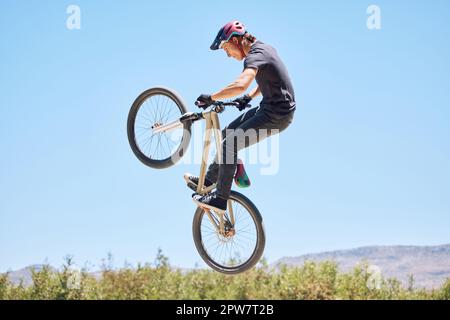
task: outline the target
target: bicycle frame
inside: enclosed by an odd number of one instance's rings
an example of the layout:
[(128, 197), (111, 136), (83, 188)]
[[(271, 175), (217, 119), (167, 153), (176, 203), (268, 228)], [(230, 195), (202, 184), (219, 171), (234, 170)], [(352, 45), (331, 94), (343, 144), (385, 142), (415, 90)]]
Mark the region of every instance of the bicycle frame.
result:
[(206, 176), (207, 167), (212, 134), (214, 133), (215, 142), (216, 144), (217, 156), (220, 162), (222, 158), (222, 147), (221, 149), (222, 134), (219, 121), (217, 112), (211, 110), (202, 113), (203, 119), (205, 120), (206, 124), (204, 139), (203, 152), (201, 165), (199, 179), (199, 183), (197, 187), (197, 194), (205, 194), (209, 192), (216, 187), (216, 183), (208, 187), (204, 187), (204, 183)]
[[(203, 146), (203, 152), (199, 177), (199, 181), (196, 192), (202, 195), (210, 192), (218, 185), (215, 183), (208, 187), (204, 185), (209, 157), (209, 152), (211, 145), (212, 135), (214, 132), (214, 139), (216, 146), (217, 157), (219, 161), (222, 161), (222, 149), (221, 145), (222, 139), (222, 133), (218, 116), (218, 113), (223, 111), (223, 109), (215, 107), (215, 108), (205, 111), (200, 114), (189, 113), (184, 115), (178, 120), (169, 123), (164, 125), (160, 125), (152, 128), (154, 133), (158, 133), (172, 130), (183, 126), (183, 119), (188, 119), (194, 116), (198, 116), (193, 120), (205, 119), (206, 125)], [(220, 219), (218, 223), (211, 214), (210, 210), (204, 210), (220, 235), (227, 236), (225, 229), (225, 220), (224, 218), (225, 214), (219, 214)], [(229, 221), (234, 228), (235, 221), (231, 201), (228, 200)]]
[[(222, 158), (222, 149), (221, 145), (222, 139), (222, 133), (218, 116), (218, 111), (213, 110), (201, 113), (206, 123), (206, 129), (204, 138), (204, 142), (202, 160), (197, 191), (198, 194), (205, 194), (216, 188), (217, 184), (215, 183), (208, 187), (204, 187), (204, 184), (208, 162), (209, 151), (211, 143), (211, 136), (214, 132), (214, 136), (216, 145), (217, 158), (220, 162)], [(219, 226), (212, 216), (210, 210), (204, 210), (213, 225), (219, 233), (224, 236), (228, 236), (225, 231), (224, 220), (224, 214), (220, 214)], [(228, 209), (230, 216), (230, 223), (234, 228), (234, 214), (232, 208), (231, 201), (228, 199)]]

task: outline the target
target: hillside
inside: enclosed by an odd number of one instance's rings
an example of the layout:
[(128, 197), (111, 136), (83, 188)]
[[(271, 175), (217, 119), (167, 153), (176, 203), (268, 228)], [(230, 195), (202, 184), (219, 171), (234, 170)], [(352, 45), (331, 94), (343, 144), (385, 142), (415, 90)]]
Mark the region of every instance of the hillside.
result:
[(407, 284), (409, 275), (413, 275), (415, 280), (415, 287), (436, 288), (442, 285), (446, 278), (450, 278), (450, 244), (435, 246), (377, 246), (363, 247), (354, 249), (334, 251), (303, 255), (295, 257), (284, 257), (274, 263), (274, 267), (283, 264), (290, 266), (298, 266), (303, 264), (306, 260), (318, 262), (331, 260), (337, 262), (341, 271), (346, 272), (350, 270), (357, 264), (363, 260), (367, 260), (370, 264), (378, 267), (384, 277), (394, 277), (400, 280), (403, 284)]

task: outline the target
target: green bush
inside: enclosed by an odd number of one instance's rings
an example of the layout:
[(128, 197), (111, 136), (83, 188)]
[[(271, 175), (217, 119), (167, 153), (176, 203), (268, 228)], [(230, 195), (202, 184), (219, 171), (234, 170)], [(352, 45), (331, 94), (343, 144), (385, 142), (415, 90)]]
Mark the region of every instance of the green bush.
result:
[(68, 258), (60, 271), (56, 271), (47, 266), (38, 271), (32, 271), (32, 285), (27, 287), (22, 284), (14, 285), (8, 281), (7, 275), (0, 275), (0, 299), (147, 299), (276, 299), (333, 299), (337, 300), (346, 299), (450, 299), (450, 279), (438, 290), (414, 289), (412, 277), (410, 283), (405, 289), (397, 279), (380, 279), (376, 286), (367, 285), (371, 275), (367, 262), (363, 263), (347, 273), (338, 273), (338, 266), (333, 262), (314, 263), (308, 262), (296, 268), (283, 266), (277, 269), (271, 269), (264, 260), (257, 268), (236, 276), (228, 276), (209, 270), (198, 269), (185, 272), (171, 268), (168, 260), (159, 250), (157, 258), (152, 265), (138, 265), (137, 269), (129, 266), (116, 270), (109, 264), (103, 268), (101, 275), (96, 277), (85, 270), (74, 272), (72, 268), (72, 259)]
[(440, 291), (437, 295), (438, 295), (440, 299), (445, 300), (450, 300), (450, 278), (448, 278), (444, 285), (443, 285), (441, 290)]

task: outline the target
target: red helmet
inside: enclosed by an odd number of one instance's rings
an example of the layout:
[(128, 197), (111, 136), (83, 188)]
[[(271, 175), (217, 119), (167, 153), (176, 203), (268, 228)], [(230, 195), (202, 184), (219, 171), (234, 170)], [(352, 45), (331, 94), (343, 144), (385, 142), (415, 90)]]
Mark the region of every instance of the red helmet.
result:
[(232, 36), (236, 35), (241, 36), (245, 34), (246, 32), (245, 27), (241, 22), (237, 21), (231, 21), (224, 26), (220, 29), (210, 48), (212, 50), (216, 50), (222, 47), (222, 46), (225, 42), (229, 41)]

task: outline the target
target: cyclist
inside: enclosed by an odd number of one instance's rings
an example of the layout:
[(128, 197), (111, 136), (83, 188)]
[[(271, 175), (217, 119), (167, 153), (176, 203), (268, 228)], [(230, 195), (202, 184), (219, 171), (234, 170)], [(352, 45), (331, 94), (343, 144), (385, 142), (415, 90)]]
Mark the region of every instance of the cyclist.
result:
[[(233, 179), (237, 164), (237, 154), (240, 149), (245, 148), (271, 135), (276, 134), (286, 129), (292, 122), (296, 106), (293, 87), (287, 70), (274, 48), (258, 40), (246, 31), (245, 27), (240, 21), (233, 21), (228, 23), (220, 29), (210, 48), (212, 50), (223, 49), (228, 56), (240, 61), (244, 60), (244, 70), (236, 80), (221, 90), (213, 94), (202, 94), (197, 99), (197, 105), (204, 109), (210, 106), (217, 100), (232, 98), (246, 92), (251, 83), (256, 79), (257, 87), (233, 101), (239, 103), (238, 110), (243, 111), (251, 100), (262, 93), (262, 99), (260, 106), (250, 109), (230, 123), (223, 131), (222, 151), (222, 159), (217, 159), (217, 154), (213, 163), (209, 166), (204, 184), (209, 187), (213, 182), (217, 182), (216, 190), (203, 196), (194, 193), (193, 200), (198, 206), (208, 209), (213, 209), (219, 212), (225, 212), (227, 207), (227, 200), (230, 194)], [(189, 185), (196, 187), (199, 181), (198, 177), (186, 173), (185, 178)], [(247, 133), (251, 131), (256, 136), (252, 139)]]

